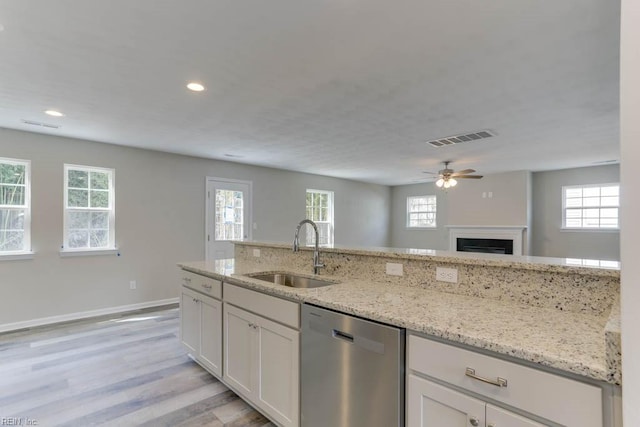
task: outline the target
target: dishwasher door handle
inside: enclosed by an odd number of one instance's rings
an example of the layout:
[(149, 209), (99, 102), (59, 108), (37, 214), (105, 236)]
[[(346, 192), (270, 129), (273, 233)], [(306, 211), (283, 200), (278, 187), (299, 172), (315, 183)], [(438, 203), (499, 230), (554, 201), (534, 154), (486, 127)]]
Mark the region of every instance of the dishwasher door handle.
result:
[(343, 340), (348, 342), (353, 343), (354, 339), (353, 335), (351, 335), (336, 329), (332, 329), (332, 336), (335, 338)]

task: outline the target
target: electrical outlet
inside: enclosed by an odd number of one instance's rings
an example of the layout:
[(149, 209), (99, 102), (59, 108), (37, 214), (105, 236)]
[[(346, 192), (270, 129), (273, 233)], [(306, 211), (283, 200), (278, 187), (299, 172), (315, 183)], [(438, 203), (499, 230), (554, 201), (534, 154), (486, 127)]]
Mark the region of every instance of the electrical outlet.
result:
[(253, 249), (253, 256), (256, 257), (260, 257), (260, 249)]
[(399, 263), (386, 263), (386, 274), (390, 275), (401, 276), (403, 275), (403, 264)]
[(456, 268), (452, 268), (436, 267), (436, 280), (445, 282), (456, 283), (458, 282), (458, 271)]
[(137, 284), (135, 280), (131, 280), (133, 281), (130, 281), (130, 288), (131, 290), (135, 290), (137, 288)]

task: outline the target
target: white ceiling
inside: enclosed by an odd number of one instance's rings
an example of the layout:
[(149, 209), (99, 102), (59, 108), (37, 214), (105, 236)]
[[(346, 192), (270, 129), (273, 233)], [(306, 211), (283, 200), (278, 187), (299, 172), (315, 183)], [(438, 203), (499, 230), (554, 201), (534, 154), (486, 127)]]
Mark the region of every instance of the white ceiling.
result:
[[(404, 184), (427, 178), (421, 171), (441, 169), (440, 161), (452, 160), (454, 169), (473, 168), (484, 174), (518, 170), (546, 170), (589, 165), (619, 158), (618, 94), (619, 46), (619, 2), (598, 0), (393, 0), (0, 0), (0, 119), (2, 127), (301, 171), (388, 185)], [(492, 129), (498, 137), (438, 149), (424, 143), (428, 140), (481, 129)], [(186, 82), (200, 80), (208, 89), (201, 94), (185, 90)], [(57, 130), (25, 125), (22, 119), (61, 125)], [(52, 108), (66, 113), (64, 118), (47, 117), (42, 111)]]

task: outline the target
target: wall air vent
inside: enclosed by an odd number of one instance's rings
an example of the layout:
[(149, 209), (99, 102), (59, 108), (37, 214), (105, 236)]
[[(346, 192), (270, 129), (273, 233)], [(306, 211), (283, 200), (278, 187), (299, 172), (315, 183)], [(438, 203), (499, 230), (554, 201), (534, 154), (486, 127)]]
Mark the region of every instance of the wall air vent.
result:
[(431, 145), (435, 147), (440, 147), (478, 140), (495, 136), (496, 134), (495, 132), (487, 130), (484, 130), (475, 132), (456, 135), (427, 141), (427, 144)]
[(41, 122), (26, 120), (22, 119), (22, 123), (29, 125), (37, 126), (54, 129), (58, 129), (62, 126), (51, 124), (49, 124)]

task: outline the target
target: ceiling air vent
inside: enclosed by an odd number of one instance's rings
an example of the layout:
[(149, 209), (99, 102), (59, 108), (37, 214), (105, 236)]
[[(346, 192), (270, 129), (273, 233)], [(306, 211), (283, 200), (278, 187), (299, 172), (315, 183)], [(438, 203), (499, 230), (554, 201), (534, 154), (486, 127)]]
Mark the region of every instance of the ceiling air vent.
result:
[(47, 128), (56, 129), (60, 128), (62, 126), (51, 124), (49, 124), (41, 122), (26, 120), (22, 119), (22, 123), (29, 125), (38, 126)]
[(439, 147), (473, 141), (482, 139), (492, 137), (496, 135), (494, 132), (487, 130), (480, 131), (445, 137), (429, 141), (427, 143), (435, 147)]

